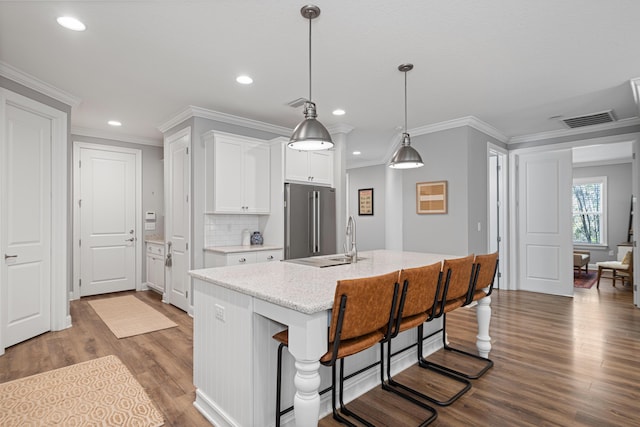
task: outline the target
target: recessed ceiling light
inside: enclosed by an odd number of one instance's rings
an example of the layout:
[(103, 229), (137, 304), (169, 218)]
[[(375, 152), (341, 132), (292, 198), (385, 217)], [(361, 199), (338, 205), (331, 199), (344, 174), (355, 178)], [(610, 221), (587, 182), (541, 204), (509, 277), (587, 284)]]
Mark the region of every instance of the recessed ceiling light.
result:
[(67, 16), (57, 17), (57, 22), (62, 26), (68, 29), (75, 31), (84, 31), (86, 28), (85, 24), (73, 17)]
[(333, 115), (340, 116), (344, 115), (346, 113), (345, 110), (341, 109), (337, 109), (332, 112)]
[(244, 85), (248, 85), (253, 83), (253, 79), (249, 76), (245, 75), (241, 75), (236, 78), (236, 80), (237, 82)]
[(115, 127), (118, 127), (122, 125), (122, 123), (118, 121), (114, 120), (110, 120), (109, 119), (108, 124)]
[(362, 153), (359, 151), (353, 151), (353, 153), (351, 154), (355, 155), (359, 155)]

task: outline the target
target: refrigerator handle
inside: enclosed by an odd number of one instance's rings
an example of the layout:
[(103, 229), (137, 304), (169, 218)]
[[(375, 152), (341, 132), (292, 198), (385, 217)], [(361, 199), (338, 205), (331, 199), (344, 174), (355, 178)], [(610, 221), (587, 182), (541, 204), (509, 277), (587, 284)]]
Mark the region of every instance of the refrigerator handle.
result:
[(289, 205), (290, 199), (290, 187), (287, 183), (285, 186), (285, 197), (284, 202), (285, 222), (285, 259), (290, 259), (290, 229), (291, 225), (290, 218), (290, 209)]
[(320, 199), (320, 192), (316, 190), (316, 196), (317, 200), (316, 207), (317, 212), (316, 217), (317, 217), (316, 222), (316, 233), (317, 239), (316, 252), (320, 253), (321, 251), (320, 244), (321, 238), (321, 220), (320, 216), (321, 210), (321, 205), (322, 201)]
[(312, 195), (312, 253), (316, 253), (317, 251), (317, 203), (318, 205), (317, 196), (317, 192), (313, 190)]

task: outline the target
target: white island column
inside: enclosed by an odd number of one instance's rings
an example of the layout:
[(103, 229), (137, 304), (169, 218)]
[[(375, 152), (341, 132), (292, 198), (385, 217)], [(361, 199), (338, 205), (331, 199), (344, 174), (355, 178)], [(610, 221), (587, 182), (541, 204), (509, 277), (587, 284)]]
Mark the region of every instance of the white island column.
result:
[[(478, 334), (476, 344), (479, 355), (482, 357), (488, 358), (491, 347), (491, 339), (489, 335), (489, 330), (491, 315), (491, 309), (490, 305), (491, 301), (490, 295), (478, 300), (477, 312)], [(489, 293), (489, 288), (484, 288), (485, 293)]]

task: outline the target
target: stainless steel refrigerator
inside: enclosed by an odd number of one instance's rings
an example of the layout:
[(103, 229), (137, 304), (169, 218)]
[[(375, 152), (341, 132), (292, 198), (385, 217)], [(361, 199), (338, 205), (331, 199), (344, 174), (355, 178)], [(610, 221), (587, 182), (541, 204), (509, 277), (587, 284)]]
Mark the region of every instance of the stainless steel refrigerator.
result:
[(292, 259), (320, 255), (336, 254), (336, 212), (335, 189), (327, 187), (285, 183), (285, 234), (284, 238), (285, 246), (285, 259)]

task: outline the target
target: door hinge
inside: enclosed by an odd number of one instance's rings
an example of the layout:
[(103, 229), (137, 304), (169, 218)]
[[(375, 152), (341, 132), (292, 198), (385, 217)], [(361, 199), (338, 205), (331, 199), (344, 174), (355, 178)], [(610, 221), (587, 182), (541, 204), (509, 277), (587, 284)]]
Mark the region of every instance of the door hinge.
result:
[(189, 203), (189, 195), (186, 195), (186, 203)]
[(189, 250), (189, 245), (190, 244), (186, 243), (186, 250)]
[(79, 160), (79, 168), (81, 168), (81, 160)]
[(185, 293), (185, 298), (188, 299), (189, 295), (189, 291), (187, 290)]
[(186, 147), (186, 153), (188, 156), (189, 152), (189, 147)]
[(82, 281), (83, 280), (79, 279), (79, 284), (80, 288), (82, 285)]
[(78, 205), (81, 209), (81, 205), (82, 199), (79, 199), (78, 201)]
[(498, 272), (497, 275), (498, 278), (501, 278), (502, 276), (501, 272)]
[(79, 239), (79, 247), (81, 247), (81, 239)]

